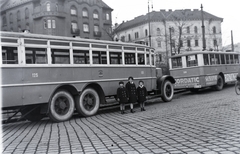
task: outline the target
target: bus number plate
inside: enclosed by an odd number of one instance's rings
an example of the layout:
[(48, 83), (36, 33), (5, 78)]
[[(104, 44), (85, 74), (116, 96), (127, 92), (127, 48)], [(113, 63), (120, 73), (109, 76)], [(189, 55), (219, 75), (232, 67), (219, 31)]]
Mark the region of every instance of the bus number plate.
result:
[(32, 77), (35, 78), (39, 77), (38, 76), (38, 73), (32, 73)]

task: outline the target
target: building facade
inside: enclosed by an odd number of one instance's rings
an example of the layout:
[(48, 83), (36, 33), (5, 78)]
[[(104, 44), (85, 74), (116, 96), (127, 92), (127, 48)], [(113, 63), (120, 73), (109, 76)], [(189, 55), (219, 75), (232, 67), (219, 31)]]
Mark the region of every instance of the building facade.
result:
[[(130, 42), (141, 43), (149, 45), (155, 49), (155, 53), (156, 63), (166, 62), (166, 55), (170, 56), (171, 55), (189, 51), (199, 50), (203, 50), (202, 20), (201, 11), (197, 9), (192, 10), (188, 9), (183, 10), (176, 10), (174, 11), (170, 10), (166, 11), (167, 10), (154, 11), (144, 15), (135, 18), (135, 19), (125, 22), (121, 23), (114, 31), (116, 34), (115, 38), (124, 42)], [(203, 12), (205, 30), (205, 34), (206, 50), (218, 50), (222, 49), (222, 43), (221, 24), (223, 19), (206, 12)]]
[(72, 37), (73, 36), (78, 36), (82, 38), (98, 39), (105, 40), (111, 40), (110, 34), (112, 30), (112, 20), (111, 13), (113, 10), (105, 3), (101, 0), (20, 0), (2, 0), (1, 3), (1, 31), (10, 31), (19, 32), (23, 30), (28, 30), (32, 33)]

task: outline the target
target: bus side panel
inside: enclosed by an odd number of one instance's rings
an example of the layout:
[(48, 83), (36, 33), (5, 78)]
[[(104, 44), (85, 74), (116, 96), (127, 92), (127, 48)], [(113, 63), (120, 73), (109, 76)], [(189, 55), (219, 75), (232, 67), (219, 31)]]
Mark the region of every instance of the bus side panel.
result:
[(1, 78), (2, 76), (2, 107), (20, 106), (23, 104), (22, 95), (22, 86), (20, 86), (22, 83), (22, 68), (8, 67), (2, 67), (1, 69), (2, 73)]

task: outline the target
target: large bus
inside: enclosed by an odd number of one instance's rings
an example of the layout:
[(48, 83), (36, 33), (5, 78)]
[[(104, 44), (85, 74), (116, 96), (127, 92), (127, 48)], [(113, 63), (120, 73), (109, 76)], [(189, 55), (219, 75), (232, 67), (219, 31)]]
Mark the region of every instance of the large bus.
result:
[(1, 32), (1, 52), (0, 56), (1, 72), (2, 110), (15, 110), (16, 114), (20, 112), (23, 118), (33, 121), (40, 120), (47, 114), (51, 120), (57, 122), (66, 121), (76, 112), (84, 116), (91, 116), (97, 113), (100, 105), (106, 103), (106, 97), (111, 97), (115, 96), (119, 81), (127, 81), (128, 76), (133, 76), (136, 83), (140, 80), (144, 81), (148, 92), (156, 92), (162, 97), (163, 101), (171, 101), (174, 93), (173, 85), (175, 81), (173, 77), (166, 75), (162, 75), (160, 70), (155, 68), (154, 61), (154, 49), (143, 45), (117, 42), (65, 37), (40, 35), (38, 34), (6, 32)]
[(174, 77), (176, 81), (174, 87), (176, 89), (188, 89), (196, 93), (199, 89), (207, 87), (212, 87), (218, 90), (222, 90), (224, 84), (233, 82), (236, 80), (236, 76), (239, 68), (239, 64), (240, 54), (233, 52), (223, 52), (201, 51), (191, 51), (193, 52), (188, 52), (172, 56), (169, 59), (170, 74)]

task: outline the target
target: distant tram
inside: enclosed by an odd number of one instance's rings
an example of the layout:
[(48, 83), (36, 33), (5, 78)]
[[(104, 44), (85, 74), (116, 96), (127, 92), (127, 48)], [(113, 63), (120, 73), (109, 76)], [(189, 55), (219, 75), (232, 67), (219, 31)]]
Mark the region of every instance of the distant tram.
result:
[(236, 80), (236, 76), (240, 65), (239, 60), (240, 62), (240, 54), (232, 52), (223, 52), (201, 51), (195, 51), (193, 52), (187, 52), (182, 54), (171, 56), (169, 60), (170, 68), (170, 74), (174, 77), (176, 81), (174, 87), (176, 89), (188, 89), (196, 93), (199, 89), (207, 87), (213, 87), (217, 90), (222, 90), (225, 83), (233, 83)]
[(161, 70), (156, 68), (154, 64), (154, 50), (144, 45), (85, 39), (42, 35), (36, 34), (31, 34), (7, 32), (1, 32), (1, 52), (0, 57), (2, 84), (1, 82), (2, 100), (2, 110), (15, 110), (16, 113), (21, 112), (22, 117), (31, 121), (37, 121), (48, 115), (50, 119), (56, 122), (66, 121), (71, 118), (75, 111), (84, 116), (91, 116), (97, 113), (100, 105), (106, 103), (106, 97), (115, 96), (119, 81), (126, 81), (129, 76), (133, 76), (136, 82), (143, 80), (149, 93), (156, 92), (162, 97), (163, 101), (171, 101), (173, 97), (174, 93), (173, 85), (175, 82), (174, 78), (168, 75), (162, 76)]

